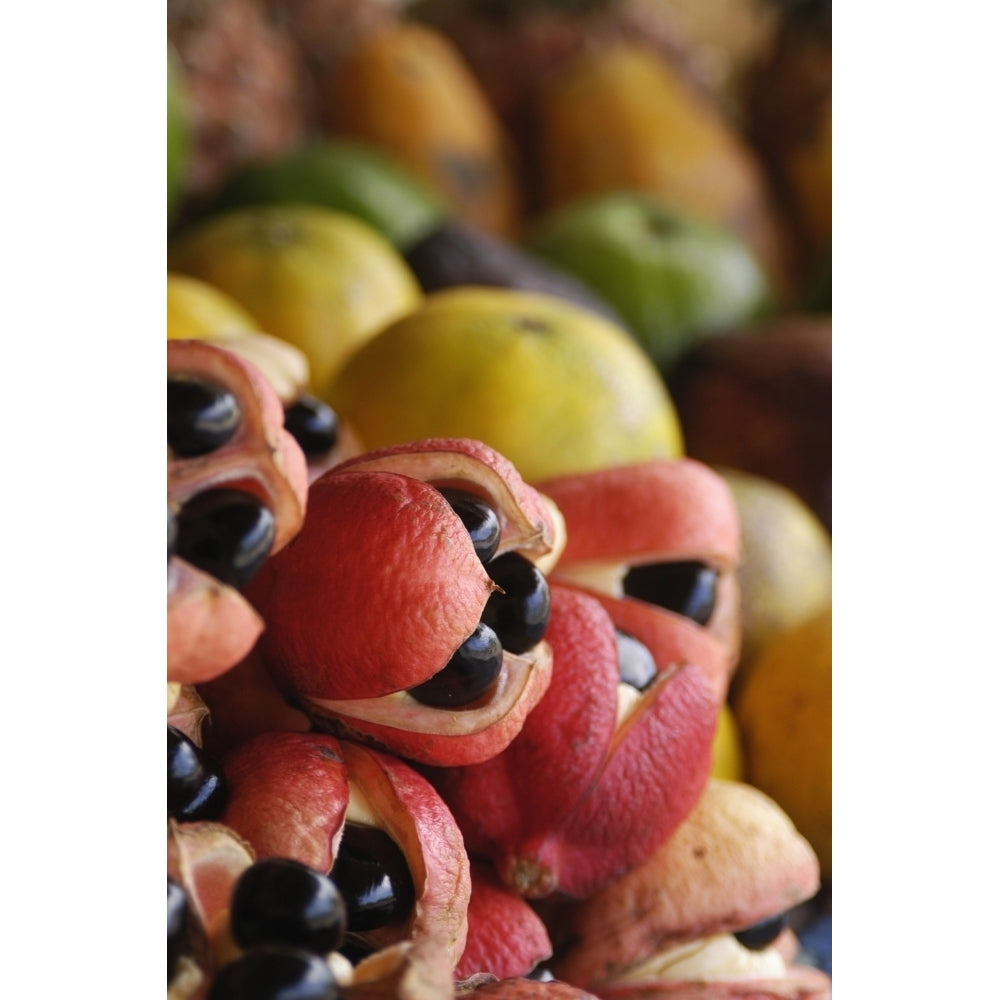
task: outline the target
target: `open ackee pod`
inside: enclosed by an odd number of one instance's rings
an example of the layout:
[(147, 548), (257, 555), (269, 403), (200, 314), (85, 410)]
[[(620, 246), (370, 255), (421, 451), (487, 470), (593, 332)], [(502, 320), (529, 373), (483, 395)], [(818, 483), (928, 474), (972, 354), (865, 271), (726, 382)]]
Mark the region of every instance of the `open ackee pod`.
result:
[(503, 883), (529, 899), (557, 894), (585, 898), (645, 858), (683, 821), (701, 795), (709, 775), (718, 708), (707, 679), (694, 664), (646, 659), (641, 691), (626, 680), (613, 620), (597, 599), (577, 589), (551, 584), (552, 612), (547, 635), (553, 650), (553, 676), (549, 688), (510, 746), (497, 756), (481, 764), (425, 770), (461, 826), (470, 854), (490, 859)]
[(263, 621), (241, 592), (239, 581), (221, 579), (210, 563), (200, 565), (190, 553), (198, 544), (184, 545), (198, 519), (184, 517), (191, 504), (222, 495), (243, 497), (265, 509), (269, 532), (259, 544), (258, 559), (280, 550), (301, 527), (305, 508), (307, 484), (306, 461), (301, 449), (283, 427), (284, 410), (269, 381), (248, 361), (214, 344), (192, 340), (176, 340), (167, 342), (168, 386), (188, 385), (199, 398), (198, 406), (183, 413), (168, 412), (168, 446), (167, 479), (169, 545), (167, 583), (168, 680), (191, 685), (219, 675), (247, 655), (263, 628)]
[(534, 484), (559, 507), (567, 527), (567, 544), (550, 574), (551, 580), (580, 587), (600, 600), (611, 611), (617, 627), (635, 635), (652, 650), (658, 661), (692, 662), (707, 674), (721, 703), (738, 660), (740, 632), (739, 595), (735, 572), (740, 552), (739, 516), (735, 501), (725, 481), (707, 466), (688, 458), (619, 466), (557, 478)]
[[(360, 455), (328, 471), (310, 486), (307, 517), (297, 538), (264, 566), (247, 593), (268, 625), (258, 647), (267, 669), (288, 701), (311, 717), (313, 725), (426, 764), (455, 765), (488, 759), (509, 744), (548, 686), (552, 654), (541, 629), (518, 647), (496, 641), (492, 660), (477, 660), (471, 668), (459, 656), (481, 633), (488, 601), (501, 587), (490, 577), (512, 561), (547, 590), (541, 567), (561, 549), (565, 528), (554, 506), (524, 482), (508, 460), (481, 443), (463, 439), (432, 439)], [(495, 529), (484, 555), (454, 505), (454, 490), (491, 520)], [(483, 662), (489, 672), (476, 673)]]
[(716, 1000), (820, 1000), (830, 995), (830, 978), (817, 969), (789, 964), (795, 940), (782, 919), (789, 909), (811, 898), (819, 888), (819, 865), (813, 850), (774, 801), (748, 785), (713, 778), (687, 820), (643, 863), (585, 901), (554, 910), (547, 919), (561, 930), (552, 967), (555, 976), (593, 991), (604, 1000), (689, 1000), (709, 998)]
[(226, 756), (223, 763), (229, 787), (229, 803), (223, 820), (248, 840), (258, 857), (287, 857), (331, 875), (347, 898), (350, 894), (346, 880), (354, 877), (349, 866), (386, 851), (390, 861), (400, 860), (407, 870), (398, 879), (413, 891), (384, 921), (353, 928), (349, 901), (348, 939), (355, 963), (351, 985), (359, 990), (367, 982), (375, 997), (390, 981), (400, 1000), (422, 1000), (442, 996), (451, 988), (454, 970), (465, 947), (470, 886), (469, 864), (460, 831), (434, 788), (402, 760), (324, 733), (275, 732), (258, 735)]

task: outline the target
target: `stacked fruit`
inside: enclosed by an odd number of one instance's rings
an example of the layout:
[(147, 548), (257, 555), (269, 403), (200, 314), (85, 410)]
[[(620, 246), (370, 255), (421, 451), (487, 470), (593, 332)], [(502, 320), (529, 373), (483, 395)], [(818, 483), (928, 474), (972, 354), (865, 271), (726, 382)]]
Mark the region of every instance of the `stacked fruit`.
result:
[(171, 147), (168, 309), (168, 994), (174, 998), (489, 997), (828, 996), (823, 957), (802, 948), (829, 889), (829, 463), (815, 457), (824, 397), (795, 384), (805, 364), (822, 388), (829, 321), (813, 291), (825, 261), (816, 180), (801, 142), (756, 130), (766, 95), (823, 19), (809, 4), (784, 17), (766, 3), (731, 3), (759, 32), (752, 55), (723, 32), (714, 44), (732, 59), (712, 81), (691, 40), (710, 23), (679, 2), (356, 4), (332, 0), (171, 1)]

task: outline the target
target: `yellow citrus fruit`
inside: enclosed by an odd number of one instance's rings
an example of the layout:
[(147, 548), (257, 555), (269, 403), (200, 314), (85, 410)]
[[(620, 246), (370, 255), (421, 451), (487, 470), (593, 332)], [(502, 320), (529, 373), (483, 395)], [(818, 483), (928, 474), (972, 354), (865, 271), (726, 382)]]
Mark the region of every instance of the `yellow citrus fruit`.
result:
[(830, 603), (832, 595), (832, 548), (830, 534), (816, 515), (795, 493), (772, 480), (745, 472), (725, 468), (718, 470), (730, 487), (737, 505), (741, 527), (741, 557), (737, 572), (741, 595), (742, 633), (742, 662), (750, 662), (772, 637), (811, 617)]
[(832, 867), (832, 615), (829, 605), (815, 616), (772, 638), (755, 659), (745, 667), (746, 674), (732, 705), (743, 740), (746, 780), (774, 799), (786, 812), (817, 853), (824, 876), (831, 877)]
[(743, 782), (745, 773), (740, 733), (731, 707), (724, 703), (720, 710), (712, 748), (712, 762), (711, 777), (719, 779)]
[(350, 215), (317, 206), (286, 204), (244, 207), (206, 219), (180, 236), (169, 249), (168, 259), (171, 270), (198, 277), (234, 298), (263, 330), (297, 347), (307, 355), (313, 391), (326, 384), (353, 351), (387, 324), (413, 309), (422, 299), (421, 287), (398, 251), (374, 228)]
[(429, 294), (420, 307), (385, 329), (351, 356), (325, 396), (344, 421), (353, 426), (368, 449), (433, 436), (460, 436), (481, 440), (507, 457), (528, 481), (654, 458), (675, 457), (682, 453), (682, 437), (672, 402), (652, 362), (626, 331), (604, 318), (553, 296), (497, 288), (461, 287)]
[(167, 273), (167, 339), (187, 339), (210, 340), (232, 332), (259, 329), (258, 325), (250, 314), (233, 298), (202, 280), (185, 275)]

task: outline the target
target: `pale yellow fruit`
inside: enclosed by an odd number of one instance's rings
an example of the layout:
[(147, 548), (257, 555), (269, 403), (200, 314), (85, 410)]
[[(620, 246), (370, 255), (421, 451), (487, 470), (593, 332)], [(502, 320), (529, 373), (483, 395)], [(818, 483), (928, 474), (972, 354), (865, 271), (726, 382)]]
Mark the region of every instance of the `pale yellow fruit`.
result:
[(772, 637), (813, 616), (830, 602), (832, 594), (832, 550), (830, 534), (812, 510), (790, 490), (769, 479), (732, 469), (718, 469), (735, 497), (741, 524), (741, 558), (737, 573), (740, 589), (743, 627), (742, 662), (749, 662)]
[(602, 317), (552, 296), (495, 288), (463, 287), (430, 294), (420, 308), (385, 329), (353, 354), (325, 396), (344, 421), (354, 426), (367, 449), (433, 436), (461, 436), (481, 440), (507, 457), (527, 481), (650, 459), (676, 457), (682, 453), (682, 437), (671, 399), (650, 359), (624, 330)]
[(791, 629), (774, 637), (753, 661), (746, 666), (744, 678), (733, 703), (734, 715), (743, 738), (746, 780), (774, 799), (786, 812), (817, 853), (825, 877), (832, 875), (832, 611), (828, 605), (824, 610)]
[(719, 712), (718, 723), (712, 746), (712, 763), (711, 776), (714, 778), (735, 781), (743, 781), (745, 772), (740, 733), (731, 707), (727, 704), (723, 704)]
[(239, 208), (201, 222), (178, 239), (169, 252), (169, 268), (202, 279), (234, 298), (263, 330), (298, 347), (307, 357), (313, 391), (326, 384), (353, 351), (386, 325), (413, 309), (422, 299), (421, 287), (398, 251), (374, 228), (351, 215), (316, 206), (282, 204)]
[(187, 275), (167, 273), (167, 339), (187, 339), (210, 340), (236, 330), (260, 330), (259, 326), (252, 316), (235, 299), (204, 281)]

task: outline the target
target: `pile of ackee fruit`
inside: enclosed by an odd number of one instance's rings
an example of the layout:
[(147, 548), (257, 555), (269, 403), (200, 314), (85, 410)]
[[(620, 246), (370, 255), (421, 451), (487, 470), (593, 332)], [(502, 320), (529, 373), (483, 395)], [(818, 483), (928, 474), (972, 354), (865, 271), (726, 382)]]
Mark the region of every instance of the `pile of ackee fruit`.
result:
[(458, 997), (570, 1000), (816, 1000), (830, 996), (831, 782), (830, 351), (830, 4), (808, 0), (168, 0), (168, 997), (178, 1000), (449, 1000)]

